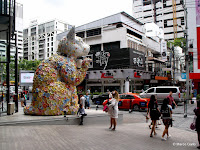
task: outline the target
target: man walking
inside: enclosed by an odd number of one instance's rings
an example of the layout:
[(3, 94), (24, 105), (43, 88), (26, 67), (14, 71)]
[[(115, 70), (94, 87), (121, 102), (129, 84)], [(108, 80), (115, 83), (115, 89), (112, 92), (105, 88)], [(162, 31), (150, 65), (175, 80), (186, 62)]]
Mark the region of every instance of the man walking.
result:
[(173, 93), (171, 90), (169, 94), (167, 97), (167, 99), (169, 100), (169, 104), (170, 106), (171, 104), (172, 108), (174, 107), (172, 105), (174, 104), (177, 108), (177, 104), (176, 104), (172, 95)]

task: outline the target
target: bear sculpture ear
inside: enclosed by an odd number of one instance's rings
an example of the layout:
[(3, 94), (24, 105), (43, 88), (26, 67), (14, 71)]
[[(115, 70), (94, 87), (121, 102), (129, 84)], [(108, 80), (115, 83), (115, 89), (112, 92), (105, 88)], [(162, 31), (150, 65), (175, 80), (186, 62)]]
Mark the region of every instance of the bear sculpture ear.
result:
[(67, 40), (72, 41), (76, 40), (75, 39), (75, 27), (73, 26), (70, 30), (67, 35)]

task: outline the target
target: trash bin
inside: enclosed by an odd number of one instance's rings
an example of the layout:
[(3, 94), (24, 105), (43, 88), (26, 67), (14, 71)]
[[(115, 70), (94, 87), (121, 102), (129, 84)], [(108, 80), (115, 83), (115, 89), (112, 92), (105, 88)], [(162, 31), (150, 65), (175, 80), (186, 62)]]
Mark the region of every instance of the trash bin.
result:
[(6, 114), (10, 115), (14, 114), (14, 111), (15, 103), (11, 102), (9, 103), (8, 104), (8, 113)]

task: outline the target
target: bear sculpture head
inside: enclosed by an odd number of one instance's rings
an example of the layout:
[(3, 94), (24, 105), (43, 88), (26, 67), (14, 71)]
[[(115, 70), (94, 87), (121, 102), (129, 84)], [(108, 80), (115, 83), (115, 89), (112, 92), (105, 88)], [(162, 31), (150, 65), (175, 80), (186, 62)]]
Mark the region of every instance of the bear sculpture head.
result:
[(72, 57), (76, 58), (78, 57), (85, 56), (89, 53), (90, 49), (90, 46), (83, 42), (82, 38), (76, 36), (75, 33), (75, 27), (72, 27), (68, 33), (66, 37), (65, 37), (59, 42), (58, 46), (58, 50), (57, 51), (61, 54), (69, 56), (67, 57)]

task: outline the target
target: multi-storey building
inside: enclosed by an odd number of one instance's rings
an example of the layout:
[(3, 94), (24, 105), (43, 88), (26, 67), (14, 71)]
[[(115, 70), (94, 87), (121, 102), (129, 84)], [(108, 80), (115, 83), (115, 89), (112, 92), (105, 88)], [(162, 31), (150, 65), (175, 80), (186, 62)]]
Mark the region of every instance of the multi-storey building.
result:
[(62, 21), (56, 20), (57, 19), (54, 20), (39, 24), (38, 25), (37, 20), (32, 21), (29, 27), (23, 30), (23, 37), (24, 59), (31, 60), (41, 60), (49, 58), (51, 56), (56, 53), (56, 35), (60, 33), (70, 29), (72, 26)]
[[(15, 43), (18, 48), (18, 58), (21, 59), (23, 58), (23, 5), (19, 3), (15, 3), (15, 31), (16, 37), (14, 35), (11, 41), (11, 45), (10, 54), (13, 58), (14, 57), (16, 52)], [(6, 41), (7, 40), (0, 39), (1, 40), (0, 47), (0, 56), (5, 57), (6, 57), (6, 45), (4, 44)], [(16, 42), (15, 39), (16, 38), (17, 38)]]
[[(158, 57), (160, 54), (160, 42), (152, 38), (146, 37), (143, 31), (143, 23), (142, 23), (125, 12), (121, 12), (116, 14), (82, 25), (76, 28), (76, 32), (77, 36), (81, 37), (86, 43), (90, 45), (90, 52), (88, 56), (93, 59), (93, 61), (87, 73), (85, 82), (83, 82), (82, 87), (86, 88), (91, 88), (91, 92), (97, 91), (104, 92), (115, 89), (122, 93), (125, 91), (125, 85), (124, 81), (128, 78), (130, 79), (130, 91), (141, 90), (146, 85), (162, 83), (159, 80), (166, 79), (168, 78), (164, 78), (161, 70), (163, 61), (159, 60)], [(159, 79), (157, 80), (154, 77), (150, 82), (151, 76), (155, 72)], [(67, 34), (68, 32), (58, 35), (58, 39)]]
[[(167, 40), (174, 40), (174, 37), (182, 37), (184, 36), (185, 22), (183, 5), (183, 0), (133, 0), (133, 17), (144, 23), (148, 23), (153, 22), (157, 24), (160, 28), (163, 28), (164, 32), (164, 39)], [(175, 36), (174, 34), (175, 32)]]

